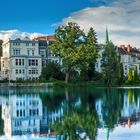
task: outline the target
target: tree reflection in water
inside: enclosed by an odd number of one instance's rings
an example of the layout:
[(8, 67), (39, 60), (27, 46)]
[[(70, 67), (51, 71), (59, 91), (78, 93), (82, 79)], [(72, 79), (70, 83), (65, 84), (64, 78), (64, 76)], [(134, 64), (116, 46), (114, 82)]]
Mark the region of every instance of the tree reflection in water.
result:
[[(38, 130), (40, 130), (39, 134), (40, 133), (46, 134), (48, 129), (51, 128), (51, 132), (55, 131), (54, 132), (59, 135), (63, 137), (63, 140), (67, 139), (72, 140), (85, 140), (87, 137), (91, 140), (95, 140), (98, 134), (98, 130), (102, 129), (106, 134), (106, 140), (108, 140), (111, 132), (119, 125), (124, 127), (127, 125), (129, 127), (140, 120), (140, 113), (138, 112), (140, 109), (140, 89), (125, 89), (109, 88), (111, 89), (103, 88), (80, 88), (75, 88), (59, 89), (50, 89), (42, 88), (41, 90), (37, 89), (32, 90), (32, 89), (24, 91), (22, 90), (14, 90), (12, 95), (11, 93), (2, 95), (3, 92), (6, 93), (5, 91), (1, 91), (1, 96), (2, 102), (1, 100), (2, 105), (0, 107), (0, 116), (3, 116), (0, 120), (0, 135), (4, 134), (3, 133), (3, 128), (5, 132), (4, 126), (8, 126), (5, 118), (4, 125), (3, 124), (4, 113), (4, 109), (7, 109), (8, 112), (10, 107), (13, 111), (13, 106), (16, 111), (17, 107), (18, 109), (17, 102), (21, 101), (26, 103), (28, 110), (30, 106), (30, 101), (38, 100), (38, 108), (42, 113), (37, 118), (38, 122), (41, 122), (37, 126)], [(27, 119), (32, 119), (32, 117), (26, 116), (23, 118)], [(21, 129), (21, 125), (17, 128)], [(7, 106), (7, 101), (10, 102)], [(18, 116), (16, 120), (20, 119)], [(25, 102), (26, 98), (28, 100)], [(24, 105), (22, 106), (24, 110)], [(9, 118), (13, 121), (11, 117)], [(15, 124), (13, 122), (13, 127)]]
[(112, 89), (106, 89), (104, 88), (98, 89), (82, 88), (84, 89), (78, 88), (73, 88), (71, 89), (66, 89), (60, 92), (58, 91), (60, 90), (54, 90), (53, 94), (48, 94), (47, 93), (46, 98), (42, 98), (48, 107), (53, 110), (62, 108), (63, 110), (63, 114), (61, 118), (61, 119), (55, 121), (55, 122), (51, 127), (57, 134), (63, 136), (64, 140), (68, 139), (71, 140), (86, 140), (84, 139), (88, 138), (91, 140), (95, 140), (97, 136), (98, 132), (97, 130), (100, 128), (105, 128), (106, 134), (106, 139), (108, 140), (109, 138), (110, 131), (113, 131), (115, 127), (121, 123), (121, 120), (123, 123), (124, 119), (123, 118), (130, 120), (131, 115), (126, 117), (122, 115), (122, 111), (125, 109), (125, 105), (124, 98), (126, 96), (129, 105), (133, 104), (138, 105), (139, 91), (140, 90), (129, 89), (129, 90), (110, 88)]

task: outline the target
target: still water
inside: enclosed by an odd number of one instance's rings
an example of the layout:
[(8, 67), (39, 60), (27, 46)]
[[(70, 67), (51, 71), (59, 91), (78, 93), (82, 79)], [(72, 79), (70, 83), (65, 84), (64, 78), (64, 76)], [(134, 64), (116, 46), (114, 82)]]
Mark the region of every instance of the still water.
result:
[(68, 137), (73, 140), (79, 139), (104, 140), (140, 140), (140, 89), (121, 89), (113, 88), (109, 89), (101, 88), (93, 89), (95, 88), (77, 88), (63, 89), (33, 88), (25, 88), (24, 89), (16, 88), (1, 89), (0, 92), (0, 140), (55, 140), (57, 134), (63, 138)]

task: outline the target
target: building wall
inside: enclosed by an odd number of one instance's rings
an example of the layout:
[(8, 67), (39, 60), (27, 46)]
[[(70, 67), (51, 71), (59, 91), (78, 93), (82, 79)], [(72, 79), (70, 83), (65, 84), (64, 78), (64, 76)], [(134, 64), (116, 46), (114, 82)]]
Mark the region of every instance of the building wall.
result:
[(39, 54), (39, 45), (37, 41), (21, 40), (9, 40), (8, 43), (4, 44), (3, 47), (3, 57), (1, 57), (1, 65), (2, 79), (5, 79), (16, 80), (17, 78), (21, 78), (25, 80), (28, 79), (38, 79), (41, 74), (42, 68), (42, 62), (41, 57)]

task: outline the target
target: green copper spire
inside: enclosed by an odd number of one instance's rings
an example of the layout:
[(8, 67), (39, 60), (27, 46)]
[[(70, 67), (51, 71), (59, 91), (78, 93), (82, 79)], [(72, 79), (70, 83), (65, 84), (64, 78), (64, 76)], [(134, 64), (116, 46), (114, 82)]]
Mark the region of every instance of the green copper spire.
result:
[(108, 44), (109, 43), (109, 39), (108, 28), (106, 26), (106, 37), (105, 44)]

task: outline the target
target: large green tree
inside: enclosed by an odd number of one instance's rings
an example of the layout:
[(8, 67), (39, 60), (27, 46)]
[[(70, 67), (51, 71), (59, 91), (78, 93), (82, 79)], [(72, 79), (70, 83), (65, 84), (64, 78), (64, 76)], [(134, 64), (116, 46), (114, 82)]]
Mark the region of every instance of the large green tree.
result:
[(71, 72), (74, 69), (78, 70), (80, 72), (82, 67), (83, 67), (87, 68), (92, 61), (98, 57), (97, 52), (95, 48), (95, 45), (90, 45), (86, 39), (86, 37), (84, 31), (80, 29), (80, 25), (79, 27), (78, 24), (70, 22), (68, 25), (58, 27), (55, 32), (56, 39), (53, 44), (49, 47), (51, 50), (53, 54), (59, 55), (59, 56), (62, 60), (63, 71), (64, 69), (66, 74), (65, 78), (65, 82), (68, 83), (70, 76)]
[(84, 69), (84, 67), (82, 67), (81, 74), (82, 76), (82, 73), (84, 77), (84, 81), (85, 79), (89, 80), (93, 79), (95, 76), (96, 75), (95, 68), (96, 59), (99, 57), (98, 52), (98, 42), (97, 35), (94, 29), (91, 27), (88, 32), (86, 38), (86, 43), (87, 47), (91, 47), (91, 46), (95, 49), (93, 50), (95, 53), (95, 57), (93, 57), (93, 59), (89, 64), (89, 66)]
[(105, 45), (105, 49), (103, 54), (102, 61), (103, 73), (105, 81), (105, 84), (109, 86), (112, 85), (116, 85), (120, 84), (121, 81), (119, 80), (122, 79), (123, 74), (122, 65), (120, 61), (120, 57), (118, 53), (117, 52), (117, 47), (110, 41)]

